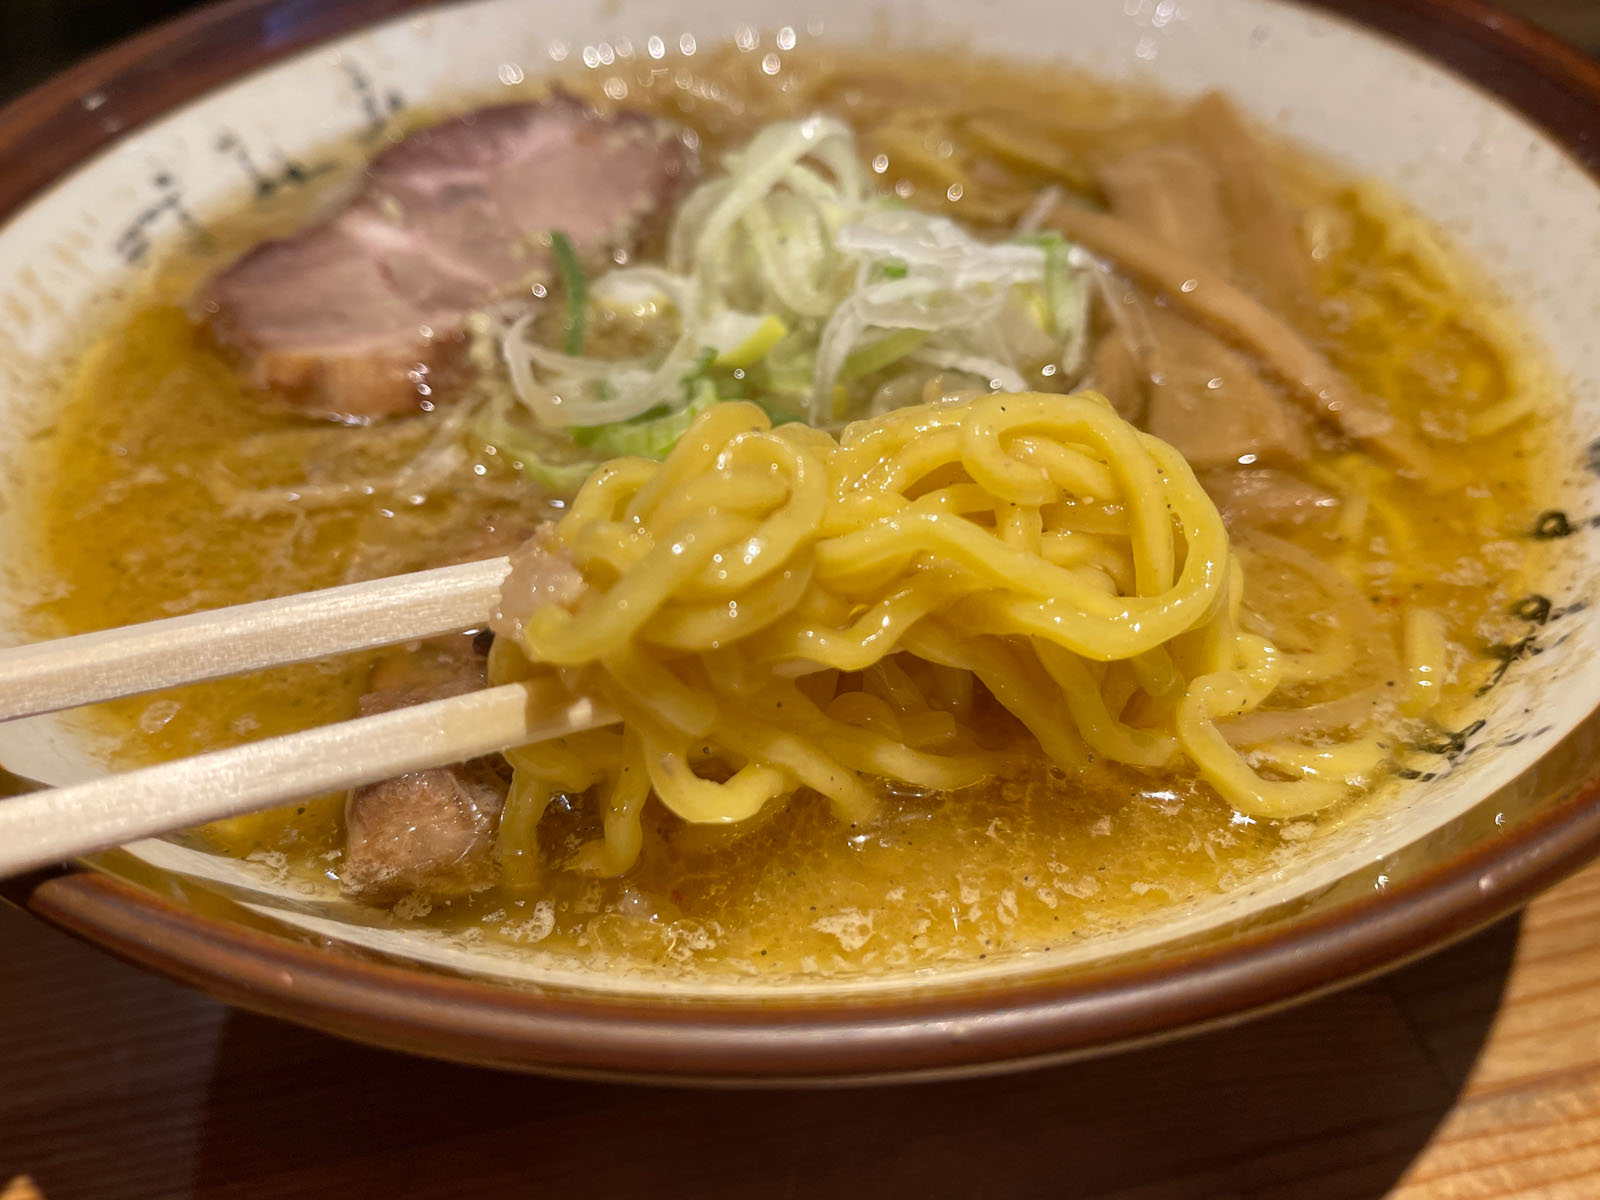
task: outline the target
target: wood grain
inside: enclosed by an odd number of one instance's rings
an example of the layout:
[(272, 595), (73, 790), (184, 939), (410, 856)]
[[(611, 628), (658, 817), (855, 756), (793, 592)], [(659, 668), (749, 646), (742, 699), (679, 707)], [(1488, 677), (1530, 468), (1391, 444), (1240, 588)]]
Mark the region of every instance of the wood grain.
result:
[(0, 650), (0, 721), (213, 679), (487, 625), (498, 606), (501, 586), (511, 567), (508, 558), (500, 557), (262, 600)]
[(1502, 7), (1527, 19), (1537, 22), (1573, 44), (1593, 52), (1600, 50), (1600, 5), (1593, 0), (1501, 0)]
[(1537, 901), (1524, 916), (1375, 982), (1225, 1031), (1123, 1055), (997, 1079), (843, 1091), (703, 1092), (550, 1081), (408, 1059), (240, 1013), (129, 969), (5, 909), (0, 923), (0, 1186), (25, 1173), (48, 1200), (199, 1197), (531, 1195), (640, 1196), (1111, 1197), (1138, 1200), (1219, 1196), (1321, 1200), (1600, 1196), (1600, 865)]
[(108, 849), (131, 841), (282, 805), (296, 799), (342, 791), (410, 772), (445, 765), (610, 724), (620, 719), (605, 703), (567, 694), (554, 680), (531, 680), (506, 684), (200, 754), (196, 756), (10, 798), (0, 808), (0, 878)]

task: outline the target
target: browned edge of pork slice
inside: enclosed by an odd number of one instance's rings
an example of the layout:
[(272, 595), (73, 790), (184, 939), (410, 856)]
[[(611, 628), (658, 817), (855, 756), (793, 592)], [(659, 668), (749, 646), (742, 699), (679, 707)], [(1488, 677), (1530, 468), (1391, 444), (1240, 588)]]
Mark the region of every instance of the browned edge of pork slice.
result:
[(572, 97), (558, 92), (547, 100), (483, 108), (413, 134), (376, 157), (345, 207), (299, 234), (259, 245), (207, 282), (198, 298), (198, 311), (248, 384), (312, 415), (356, 422), (426, 408), (459, 390), (467, 369), (467, 319), (473, 312), (550, 276), (550, 233), (560, 231), (589, 260), (634, 247), (646, 226), (660, 220), (694, 172), (696, 162), (678, 127), (633, 112), (600, 116)]

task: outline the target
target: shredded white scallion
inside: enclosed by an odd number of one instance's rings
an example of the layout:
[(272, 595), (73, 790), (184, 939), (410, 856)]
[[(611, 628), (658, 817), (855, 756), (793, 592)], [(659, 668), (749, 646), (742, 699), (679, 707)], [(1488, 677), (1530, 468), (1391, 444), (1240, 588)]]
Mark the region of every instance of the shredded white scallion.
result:
[[(500, 342), (517, 402), (545, 429), (592, 427), (679, 411), (703, 394), (708, 363), (752, 370), (762, 398), (824, 427), (838, 426), (878, 401), (849, 387), (855, 378), (894, 369), (953, 372), (1002, 391), (1024, 389), (1024, 372), (1047, 360), (1075, 375), (1088, 327), (1089, 261), (1052, 234), (986, 242), (950, 220), (907, 208), (872, 193), (849, 126), (833, 118), (817, 116), (769, 125), (726, 161), (726, 173), (702, 183), (682, 201), (668, 234), (666, 264), (618, 266), (588, 284), (588, 301), (670, 323), (670, 334), (652, 354), (619, 360), (570, 354), (540, 339), (532, 314), (507, 322)], [(1041, 194), (1041, 214), (1054, 199)]]

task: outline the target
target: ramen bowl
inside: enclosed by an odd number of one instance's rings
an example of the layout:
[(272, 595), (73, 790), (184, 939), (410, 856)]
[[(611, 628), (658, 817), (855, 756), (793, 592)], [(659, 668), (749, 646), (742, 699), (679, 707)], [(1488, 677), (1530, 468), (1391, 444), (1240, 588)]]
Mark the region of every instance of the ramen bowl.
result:
[[(0, 454), (21, 463), (61, 362), (169, 243), (204, 235), (207, 218), (295, 184), (318, 148), (378, 127), (396, 111), (489, 96), (561, 63), (603, 73), (669, 42), (687, 51), (732, 39), (755, 55), (804, 41), (885, 41), (1054, 63), (1184, 96), (1223, 86), (1248, 112), (1357, 177), (1375, 180), (1436, 222), (1510, 299), (1566, 378), (1575, 406), (1547, 511), (1525, 535), (1547, 543), (1553, 563), (1543, 591), (1519, 604), (1522, 638), (1499, 649), (1503, 668), (1463, 722), (1391, 796), (1238, 885), (1115, 932), (1026, 953), (852, 978), (724, 981), (609, 972), (380, 918), (286, 876), (270, 862), (228, 858), (183, 841), (154, 840), (6, 885), (37, 916), (129, 960), (245, 1007), (364, 1041), (455, 1060), (563, 1074), (718, 1082), (826, 1082), (1000, 1070), (1098, 1052), (1235, 1019), (1353, 981), (1474, 931), (1581, 864), (1600, 847), (1600, 772), (1591, 755), (1600, 693), (1596, 583), (1600, 557), (1588, 515), (1600, 509), (1592, 443), (1600, 433), (1600, 354), (1586, 265), (1600, 249), (1600, 197), (1589, 140), (1600, 123), (1600, 73), (1588, 60), (1518, 23), (1477, 5), (1413, 2), (1310, 7), (1259, 0), (1060, 4), (1002, 0), (976, 12), (942, 0), (894, 0), (878, 5), (690, 2), (663, 9), (644, 0), (554, 6), (487, 0), (439, 8), (362, 2), (315, 12), (274, 0), (244, 0), (200, 12), (104, 53), (0, 113), (0, 272), (10, 316), (0, 384)], [(104, 771), (71, 721), (37, 718), (0, 727), (0, 761), (18, 774), (56, 784)], [(22, 508), (20, 469), (0, 482), (7, 509)], [(16, 641), (24, 624), (14, 597), (0, 619)]]

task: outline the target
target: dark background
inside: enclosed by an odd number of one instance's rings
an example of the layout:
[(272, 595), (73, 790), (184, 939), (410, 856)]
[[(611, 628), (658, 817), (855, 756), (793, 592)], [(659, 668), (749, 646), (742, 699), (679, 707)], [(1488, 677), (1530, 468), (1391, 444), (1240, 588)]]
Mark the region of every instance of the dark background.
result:
[(96, 49), (165, 18), (197, 6), (193, 0), (0, 0), (0, 96), (8, 98)]
[[(165, 18), (197, 6), (194, 0), (0, 0), (0, 99), (9, 97), (92, 51)], [(1569, 40), (1593, 50), (1600, 50), (1600, 0), (1500, 0), (1501, 7), (1539, 21)], [(325, 0), (330, 6), (339, 0)]]

